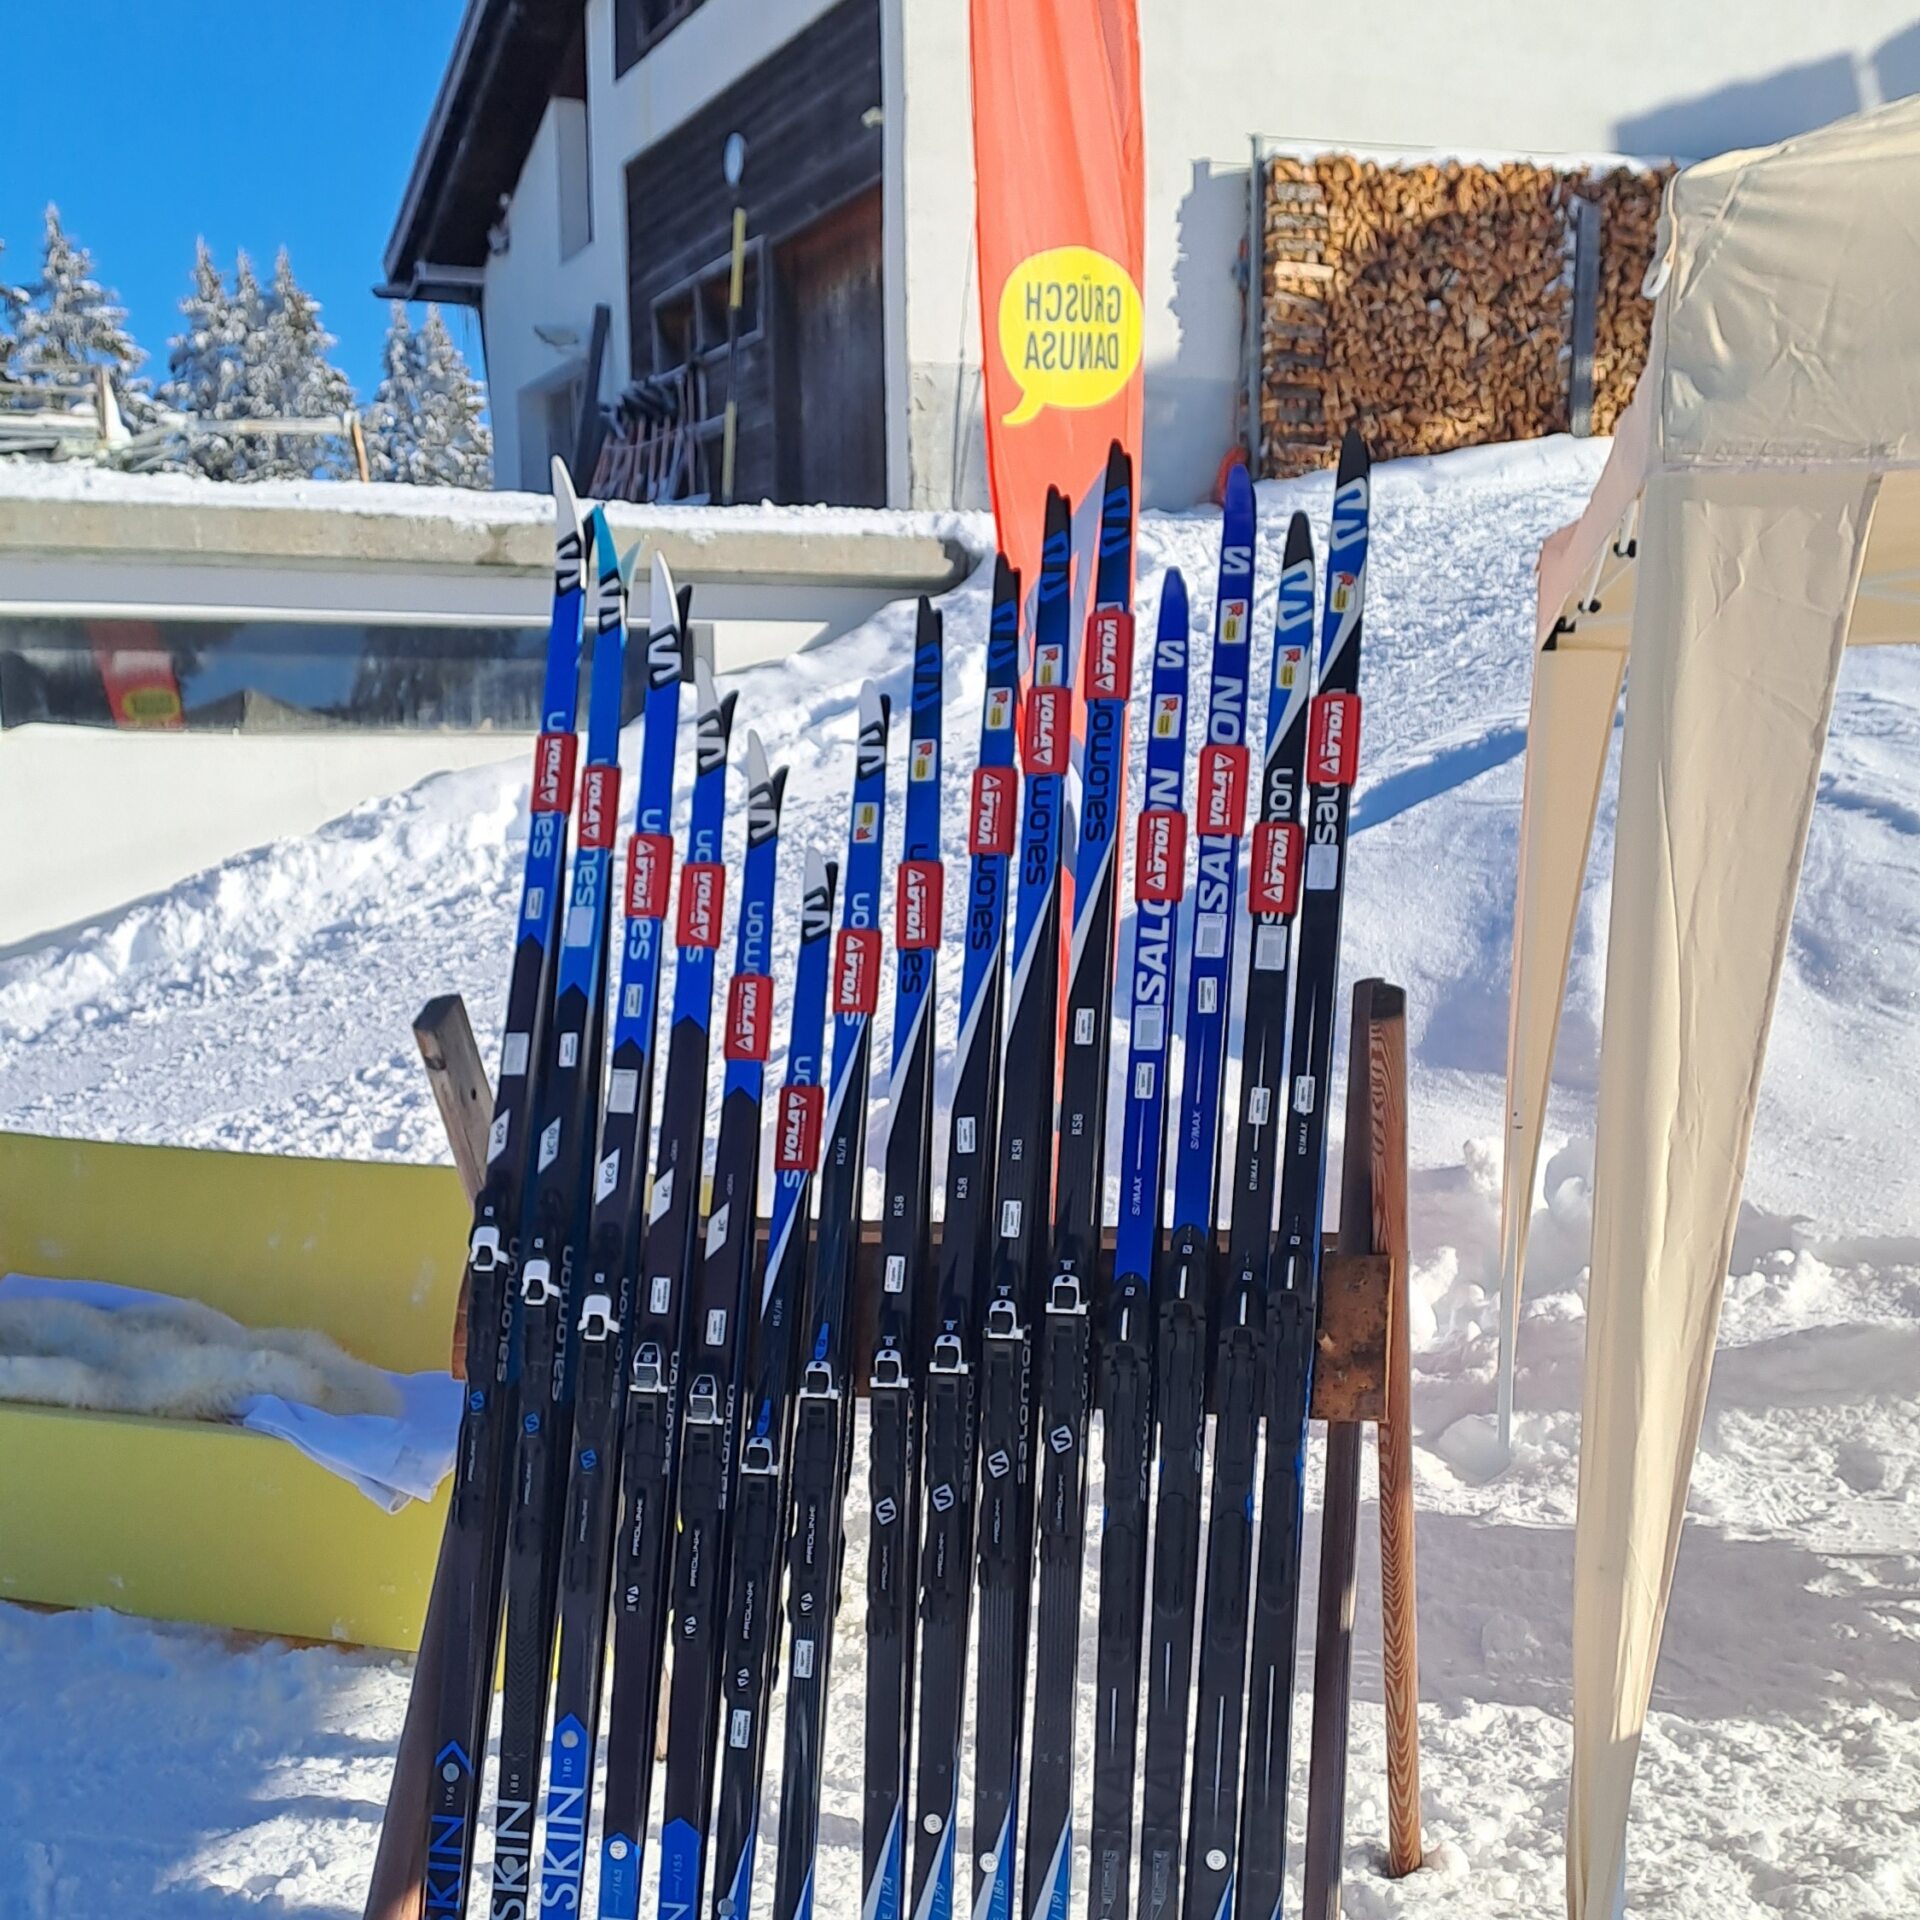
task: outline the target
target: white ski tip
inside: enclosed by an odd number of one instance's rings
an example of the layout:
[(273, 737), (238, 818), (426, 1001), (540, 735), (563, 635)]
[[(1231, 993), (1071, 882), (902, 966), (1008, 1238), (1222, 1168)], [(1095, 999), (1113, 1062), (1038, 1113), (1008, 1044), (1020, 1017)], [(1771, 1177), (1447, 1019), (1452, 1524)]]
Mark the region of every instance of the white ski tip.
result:
[(696, 659), (694, 671), (697, 706), (699, 712), (708, 712), (717, 707), (718, 701), (711, 669), (705, 661)]
[(756, 731), (748, 730), (746, 746), (746, 767), (750, 791), (764, 787), (769, 784), (771, 777), (770, 765), (762, 742)]
[(551, 485), (554, 498), (556, 543), (581, 535), (582, 527), (581, 504), (576, 495), (569, 471), (563, 458), (556, 454), (551, 459)]
[(655, 633), (663, 633), (677, 628), (679, 617), (676, 588), (671, 572), (663, 556), (657, 550), (651, 557), (649, 614), (649, 629)]
[(630, 595), (640, 559), (646, 544), (642, 541), (634, 544), (620, 560), (619, 569), (623, 589)]
[(805, 851), (803, 867), (803, 898), (812, 896), (826, 888), (828, 877), (827, 859), (817, 848), (809, 847)]
[(882, 724), (884, 716), (881, 693), (877, 684), (871, 679), (862, 682), (858, 700), (858, 718), (862, 733), (871, 728), (876, 728)]

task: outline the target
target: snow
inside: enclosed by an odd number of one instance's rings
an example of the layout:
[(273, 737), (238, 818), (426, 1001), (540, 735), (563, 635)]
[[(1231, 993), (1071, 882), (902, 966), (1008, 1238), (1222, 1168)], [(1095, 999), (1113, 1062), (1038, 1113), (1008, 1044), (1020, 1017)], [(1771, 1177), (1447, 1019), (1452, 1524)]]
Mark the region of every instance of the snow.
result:
[[(1920, 1909), (1920, 1705), (1915, 1689), (1920, 1548), (1920, 1183), (1915, 981), (1920, 970), (1920, 658), (1877, 648), (1847, 661), (1778, 1009), (1714, 1383), (1641, 1769), (1629, 1872), (1630, 1910), (1640, 1914), (1909, 1916)], [(1402, 1884), (1383, 1878), (1384, 1775), (1372, 1497), (1364, 1516), (1344, 1911), (1355, 1920), (1503, 1920), (1558, 1910), (1568, 1752), (1570, 1591), (1595, 1057), (1613, 810), (1603, 801), (1549, 1120), (1520, 1359), (1518, 1457), (1498, 1476), (1489, 1460), (1506, 977), (1528, 680), (1532, 557), (1542, 535), (1577, 514), (1606, 449), (1562, 440), (1382, 467), (1376, 477), (1363, 754), (1347, 940), (1350, 973), (1380, 972), (1409, 988), (1425, 1868)], [(465, 992), (489, 1055), (496, 1045), (525, 770), (512, 766), (445, 774), (303, 837), (265, 846), (64, 939), (0, 961), (0, 1125), (71, 1134), (422, 1161), (444, 1152), (408, 1024), (430, 992)], [(410, 1672), (406, 1662), (340, 1649), (286, 1647), (127, 1620), (0, 1609), (0, 1912), (45, 1920), (102, 1912), (358, 1914)], [(837, 851), (859, 683), (870, 673), (903, 703), (913, 609), (899, 604), (835, 643), (737, 676), (741, 716), (791, 768), (784, 838)], [(830, 1723), (820, 1895), (830, 1913), (856, 1911), (864, 1474), (857, 1465)], [(950, 764), (970, 767), (978, 719), (986, 571), (948, 595)], [(1142, 521), (1140, 606), (1150, 618), (1164, 567), (1180, 564), (1208, 626), (1218, 516), (1198, 511)], [(1300, 504), (1325, 528), (1325, 478), (1260, 488), (1266, 619), (1288, 510)], [(951, 1039), (956, 966), (943, 977), (941, 1045)], [(794, 924), (783, 916), (775, 975), (791, 965)], [(1293, 1797), (1297, 1863), (1305, 1748)], [(956, 778), (947, 843), (962, 844)]]

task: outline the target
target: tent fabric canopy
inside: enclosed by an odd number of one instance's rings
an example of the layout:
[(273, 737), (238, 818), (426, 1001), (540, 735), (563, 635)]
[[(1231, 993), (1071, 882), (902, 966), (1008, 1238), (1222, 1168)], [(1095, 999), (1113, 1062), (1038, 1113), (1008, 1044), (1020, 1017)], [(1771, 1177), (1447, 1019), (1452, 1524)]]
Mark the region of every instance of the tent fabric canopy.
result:
[(1663, 219), (1649, 361), (1585, 515), (1543, 546), (1516, 909), (1507, 1073), (1508, 1129), (1502, 1220), (1502, 1433), (1510, 1426), (1514, 1338), (1552, 1058), (1598, 799), (1623, 680), (1627, 686), (1600, 1057), (1574, 1607), (1574, 1754), (1566, 1893), (1571, 1920), (1624, 1913), (1626, 1817), (1704, 1405), (1764, 1055), (1843, 647), (1920, 638), (1920, 178), (1920, 99), (1910, 99), (1768, 149), (1726, 155), (1676, 176)]

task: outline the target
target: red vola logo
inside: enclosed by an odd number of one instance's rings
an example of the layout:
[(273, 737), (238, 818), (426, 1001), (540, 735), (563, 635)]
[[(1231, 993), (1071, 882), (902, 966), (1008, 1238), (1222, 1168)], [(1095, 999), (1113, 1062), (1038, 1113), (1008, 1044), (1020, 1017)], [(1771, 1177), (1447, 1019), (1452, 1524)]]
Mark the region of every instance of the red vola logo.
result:
[(1138, 817), (1136, 848), (1136, 900), (1148, 903), (1167, 903), (1180, 899), (1184, 885), (1186, 816), (1166, 809), (1148, 809)]
[(1011, 767), (981, 766), (975, 772), (972, 789), (972, 807), (969, 854), (1011, 854), (1014, 842), (1014, 800), (1016, 777)]
[(845, 1016), (871, 1015), (876, 1007), (881, 945), (879, 928), (843, 928), (837, 937), (835, 960), (835, 1012)]
[(943, 896), (943, 868), (938, 861), (903, 860), (898, 868), (896, 946), (902, 950), (919, 950), (937, 948), (941, 940)]
[(728, 1060), (764, 1061), (767, 1057), (770, 1032), (773, 989), (772, 977), (763, 973), (739, 973), (733, 977), (729, 991), (724, 1055)]
[(567, 813), (570, 809), (573, 794), (577, 740), (573, 733), (542, 733), (536, 744), (531, 810), (536, 813)]
[(1062, 775), (1067, 771), (1070, 748), (1070, 697), (1067, 689), (1057, 685), (1037, 685), (1029, 690), (1027, 700), (1025, 738), (1023, 744), (1026, 770), (1030, 776)]
[(611, 850), (615, 839), (621, 778), (618, 766), (589, 765), (582, 780), (579, 845), (582, 850)]
[(1202, 835), (1238, 836), (1243, 831), (1249, 755), (1246, 746), (1214, 743), (1205, 747), (1200, 756), (1198, 770), (1199, 803), (1197, 829)]
[(725, 869), (717, 863), (690, 862), (682, 866), (677, 941), (682, 947), (717, 948), (720, 943), (724, 893)]
[(1086, 665), (1085, 694), (1088, 699), (1123, 699), (1128, 697), (1132, 679), (1134, 624), (1132, 613), (1125, 608), (1098, 608), (1089, 618), (1086, 636)]
[(1292, 915), (1296, 910), (1299, 887), (1301, 854), (1304, 838), (1303, 829), (1295, 822), (1268, 821), (1259, 823), (1254, 830), (1249, 878), (1249, 905), (1252, 912), (1265, 915)]
[(1360, 697), (1355, 693), (1334, 692), (1317, 695), (1311, 705), (1308, 753), (1308, 777), (1316, 785), (1351, 786), (1356, 774), (1360, 725)]
[(666, 914), (671, 880), (672, 842), (668, 835), (635, 832), (630, 838), (628, 852), (626, 910), (629, 917), (662, 920)]
[(825, 1106), (825, 1090), (822, 1086), (785, 1084), (781, 1087), (776, 1125), (775, 1151), (776, 1171), (783, 1173), (810, 1173), (816, 1168)]

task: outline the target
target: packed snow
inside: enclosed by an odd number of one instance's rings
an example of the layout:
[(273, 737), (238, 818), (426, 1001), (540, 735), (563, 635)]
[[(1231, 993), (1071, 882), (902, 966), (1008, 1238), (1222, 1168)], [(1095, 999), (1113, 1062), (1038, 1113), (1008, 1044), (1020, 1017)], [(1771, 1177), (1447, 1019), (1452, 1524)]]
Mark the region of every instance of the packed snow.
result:
[[(1752, 1915), (1910, 1916), (1920, 1910), (1920, 1508), (1920, 1162), (1920, 1048), (1920, 658), (1877, 648), (1847, 661), (1778, 1010), (1715, 1378), (1639, 1780), (1627, 1887), (1632, 1912), (1713, 1920)], [(1559, 1909), (1569, 1729), (1569, 1632), (1591, 1129), (1613, 801), (1603, 801), (1549, 1120), (1520, 1353), (1518, 1455), (1502, 1475), (1489, 1466), (1507, 965), (1530, 656), (1532, 558), (1543, 535), (1579, 513), (1605, 448), (1557, 440), (1377, 470), (1365, 668), (1366, 724), (1346, 939), (1347, 977), (1379, 972), (1408, 988), (1412, 1091), (1415, 1383), (1425, 1870), (1398, 1884), (1383, 1877), (1384, 1764), (1371, 1496), (1364, 1519), (1344, 1911), (1355, 1920), (1518, 1920)], [(429, 993), (463, 991), (490, 1055), (497, 1040), (526, 778), (518, 766), (442, 775), (303, 838), (265, 846), (64, 939), (0, 962), (0, 1125), (63, 1134), (411, 1161), (445, 1153), (408, 1024)], [(0, 1609), (0, 1913), (50, 1920), (112, 1912), (358, 1915), (410, 1675), (407, 1661), (116, 1618)], [(736, 676), (741, 717), (791, 769), (783, 840), (838, 850), (859, 683), (871, 674), (904, 710), (913, 610), (903, 602), (833, 644)], [(830, 1728), (820, 1899), (835, 1914), (857, 1911), (864, 1474), (857, 1464)], [(962, 845), (960, 788), (977, 738), (987, 567), (947, 596), (949, 848)], [(1218, 514), (1143, 518), (1139, 604), (1150, 621), (1165, 567), (1180, 565), (1209, 630)], [(1330, 486), (1321, 478), (1260, 488), (1263, 628), (1289, 510), (1302, 505), (1323, 534)], [(957, 966), (945, 970), (941, 1035), (951, 1041)], [(1294, 1861), (1304, 1800), (1304, 1746), (1296, 1765)], [(793, 916), (784, 916), (776, 975), (792, 961)]]

